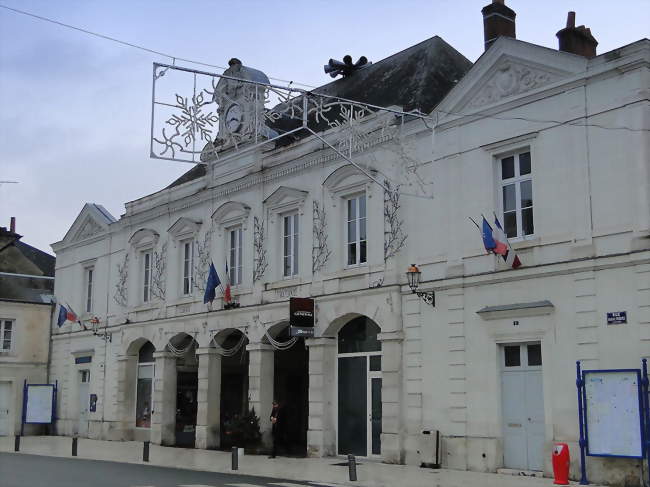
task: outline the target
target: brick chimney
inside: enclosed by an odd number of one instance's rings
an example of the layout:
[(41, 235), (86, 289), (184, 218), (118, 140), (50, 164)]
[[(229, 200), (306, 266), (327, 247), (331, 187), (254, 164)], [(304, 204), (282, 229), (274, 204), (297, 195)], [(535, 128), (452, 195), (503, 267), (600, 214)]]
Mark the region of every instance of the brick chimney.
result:
[(575, 26), (575, 11), (568, 12), (567, 23), (565, 28), (557, 32), (556, 36), (559, 38), (559, 50), (583, 56), (589, 58), (597, 56), (596, 49), (598, 43), (591, 33), (590, 29), (582, 25), (578, 27)]
[(484, 7), (482, 10), (484, 26), (484, 46), (486, 51), (498, 37), (503, 36), (516, 38), (515, 27), (515, 21), (516, 13), (511, 9), (505, 5), (504, 0), (492, 0), (492, 3)]
[(16, 219), (15, 217), (11, 217), (10, 220), (10, 231), (13, 233), (15, 233), (16, 223)]

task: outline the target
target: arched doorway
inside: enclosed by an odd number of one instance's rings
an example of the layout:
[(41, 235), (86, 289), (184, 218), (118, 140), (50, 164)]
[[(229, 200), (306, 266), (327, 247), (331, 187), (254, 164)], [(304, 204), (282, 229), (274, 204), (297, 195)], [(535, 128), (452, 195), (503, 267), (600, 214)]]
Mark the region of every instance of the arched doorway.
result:
[[(293, 456), (305, 456), (307, 451), (307, 438), (309, 407), (309, 399), (308, 395), (309, 381), (308, 365), (309, 367), (308, 351), (303, 338), (292, 339), (289, 335), (289, 323), (282, 323), (273, 327), (269, 332), (275, 349), (274, 356), (274, 398), (280, 405), (283, 418), (283, 426), (276, 441), (278, 448), (278, 453)], [(261, 414), (270, 414), (270, 404), (267, 412), (262, 410)]]
[(136, 375), (135, 421), (135, 427), (139, 429), (149, 430), (151, 426), (151, 415), (153, 400), (153, 382), (155, 365), (153, 355), (155, 348), (151, 342), (147, 341), (140, 347), (138, 354), (138, 361)]
[(221, 449), (229, 449), (233, 446), (242, 446), (233, 435), (239, 421), (248, 410), (248, 375), (249, 355), (246, 350), (247, 338), (240, 330), (234, 329), (220, 331), (214, 338), (212, 346), (217, 349), (220, 356), (221, 366), (220, 391), (220, 440), (219, 444)]
[(192, 448), (195, 446), (197, 406), (198, 380), (198, 360), (196, 354), (197, 343), (191, 335), (181, 333), (171, 338), (167, 345), (167, 350), (176, 357), (176, 403), (175, 426), (175, 446)]
[(365, 315), (350, 320), (338, 333), (338, 358), (337, 363), (338, 385), (338, 408), (337, 449), (339, 454), (352, 454), (360, 456), (381, 455), (382, 406), (381, 397), (382, 380), (381, 375), (381, 342), (376, 338), (381, 328)]

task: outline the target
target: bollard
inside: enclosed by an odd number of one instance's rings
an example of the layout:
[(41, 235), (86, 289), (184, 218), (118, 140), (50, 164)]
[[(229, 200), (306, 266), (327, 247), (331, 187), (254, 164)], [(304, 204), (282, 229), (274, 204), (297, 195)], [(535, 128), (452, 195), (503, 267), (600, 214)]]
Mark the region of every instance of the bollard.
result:
[(349, 480), (352, 481), (357, 481), (356, 461), (355, 456), (350, 454), (348, 456), (349, 476)]
[(78, 439), (77, 437), (73, 437), (72, 440), (72, 456), (76, 457), (78, 452)]
[(149, 441), (145, 441), (143, 445), (143, 462), (149, 462), (149, 457), (150, 443)]
[(232, 470), (238, 470), (238, 448), (234, 446), (232, 448)]
[(20, 439), (21, 437), (19, 435), (15, 437), (15, 441), (14, 450), (15, 452), (19, 452), (20, 450)]

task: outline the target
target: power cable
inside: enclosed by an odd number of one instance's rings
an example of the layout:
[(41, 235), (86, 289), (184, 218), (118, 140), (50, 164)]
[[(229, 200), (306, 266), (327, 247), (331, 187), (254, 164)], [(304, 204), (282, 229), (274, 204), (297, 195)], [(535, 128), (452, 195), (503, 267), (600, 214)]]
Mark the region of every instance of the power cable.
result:
[[(29, 12), (0, 4), (0, 8), (74, 30), (93, 36), (129, 47), (170, 59), (174, 62), (179, 61), (224, 70), (228, 68), (221, 66), (207, 63), (177, 56), (136, 44), (125, 41), (103, 34), (52, 19)], [(522, 121), (534, 123), (553, 123), (559, 125), (568, 125), (580, 127), (590, 127), (599, 128), (605, 130), (625, 130), (633, 132), (649, 132), (650, 129), (640, 128), (636, 128), (625, 126), (606, 126), (599, 124), (592, 123), (564, 122), (556, 120), (541, 120), (531, 119), (524, 117), (501, 117), (490, 115), (482, 115), (476, 114), (476, 118), (487, 118), (508, 121)], [(373, 108), (389, 111), (395, 111), (389, 108), (369, 105), (366, 103), (353, 100), (344, 99), (337, 96), (317, 93), (310, 93), (324, 98), (337, 99), (342, 102), (346, 102), (363, 104)], [(308, 88), (315, 89), (317, 87), (303, 83), (272, 77), (268, 77), (271, 80), (290, 85), (299, 85)], [(439, 110), (438, 112), (452, 115), (472, 117), (472, 114)]]
[[(93, 36), (129, 47), (147, 52), (153, 54), (171, 59), (173, 61), (179, 61), (225, 70), (228, 68), (221, 66), (197, 61), (177, 56), (159, 51), (140, 45), (125, 41), (103, 34), (52, 19), (29, 12), (0, 4), (0, 8), (2, 8), (16, 13), (34, 18), (60, 26), (74, 30)], [(270, 77), (269, 79), (283, 83), (303, 86), (307, 88), (317, 88), (314, 86), (310, 85), (277, 78)]]

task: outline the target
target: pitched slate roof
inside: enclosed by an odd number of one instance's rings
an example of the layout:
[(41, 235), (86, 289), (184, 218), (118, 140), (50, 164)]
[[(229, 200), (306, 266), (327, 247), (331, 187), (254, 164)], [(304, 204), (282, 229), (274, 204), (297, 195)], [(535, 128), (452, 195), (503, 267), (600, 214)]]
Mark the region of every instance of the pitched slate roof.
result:
[[(338, 79), (313, 90), (313, 93), (348, 99), (382, 107), (396, 106), (405, 111), (419, 110), (428, 114), (439, 103), (472, 66), (471, 62), (437, 35), (426, 40), (381, 60), (368, 65), (356, 71), (352, 75)], [(206, 173), (205, 165), (196, 165), (167, 187), (170, 188), (201, 177)], [(280, 119), (270, 127), (281, 133), (300, 126), (300, 122), (292, 119)], [(310, 120), (309, 125), (316, 131), (326, 130), (327, 126)], [(309, 135), (298, 132), (293, 139), (280, 139), (280, 145), (287, 145), (297, 138)]]
[(19, 241), (20, 235), (1, 227), (0, 232), (0, 300), (13, 300), (25, 302), (49, 303), (53, 293), (54, 279), (55, 257), (25, 243)]

